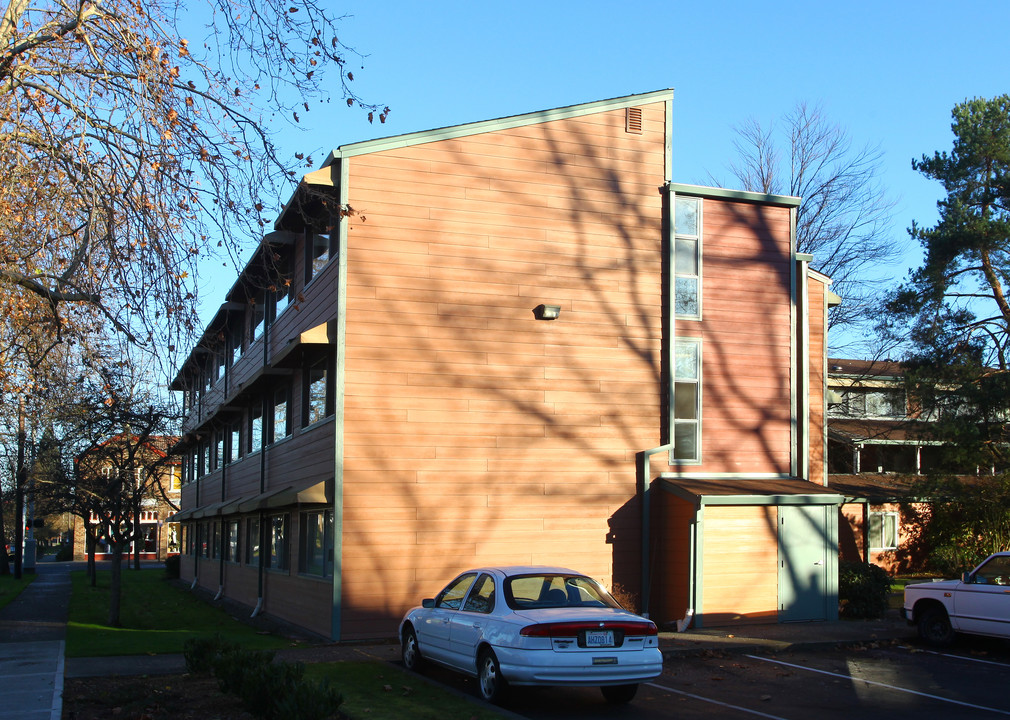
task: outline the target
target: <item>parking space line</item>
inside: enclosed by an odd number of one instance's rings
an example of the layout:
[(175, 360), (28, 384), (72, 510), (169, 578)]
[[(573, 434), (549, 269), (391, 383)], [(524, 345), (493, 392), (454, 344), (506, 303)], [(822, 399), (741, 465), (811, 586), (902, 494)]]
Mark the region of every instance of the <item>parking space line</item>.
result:
[(680, 695), (701, 701), (717, 705), (771, 720), (786, 720), (785, 718), (753, 710), (740, 706), (734, 705), (720, 701), (673, 688), (655, 683), (645, 683), (645, 685), (664, 691)]
[(900, 646), (907, 648), (913, 652), (929, 654), (936, 656), (967, 661), (983, 664), (993, 665), (1005, 668), (1010, 667), (1010, 664), (968, 656), (950, 653), (946, 653), (930, 650), (924, 650), (916, 648), (908, 648), (908, 646)]
[(974, 709), (987, 711), (1010, 716), (1010, 711), (969, 703), (931, 694), (900, 687), (855, 676), (847, 675), (786, 662), (769, 658), (752, 655), (745, 655), (749, 658), (792, 668), (863, 683), (940, 701)]

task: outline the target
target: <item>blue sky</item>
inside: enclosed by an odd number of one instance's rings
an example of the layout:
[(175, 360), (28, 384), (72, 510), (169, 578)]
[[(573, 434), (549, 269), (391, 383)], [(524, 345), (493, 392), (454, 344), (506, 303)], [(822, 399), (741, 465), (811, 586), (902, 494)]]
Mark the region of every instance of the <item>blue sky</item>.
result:
[[(856, 145), (879, 145), (885, 154), (881, 180), (898, 201), (893, 230), (895, 241), (905, 242), (911, 220), (932, 224), (942, 188), (911, 170), (911, 158), (951, 148), (950, 109), (957, 103), (975, 96), (991, 97), (1010, 91), (1010, 2), (865, 2), (831, 3), (811, 2), (595, 2), (418, 2), (367, 0), (329, 0), (344, 15), (341, 40), (366, 56), (354, 68), (356, 90), (364, 99), (389, 105), (393, 110), (386, 125), (369, 125), (361, 113), (336, 103), (302, 116), (304, 131), (286, 134), (282, 146), (290, 152), (311, 152), (320, 161), (330, 149), (342, 144), (666, 88), (675, 89), (673, 141), (675, 182), (710, 184), (709, 173), (732, 186), (727, 166), (734, 159), (733, 128), (753, 117), (764, 125), (802, 102), (822, 105), (828, 118), (847, 129)], [(885, 271), (900, 279), (919, 257), (917, 247), (910, 244), (906, 265)]]

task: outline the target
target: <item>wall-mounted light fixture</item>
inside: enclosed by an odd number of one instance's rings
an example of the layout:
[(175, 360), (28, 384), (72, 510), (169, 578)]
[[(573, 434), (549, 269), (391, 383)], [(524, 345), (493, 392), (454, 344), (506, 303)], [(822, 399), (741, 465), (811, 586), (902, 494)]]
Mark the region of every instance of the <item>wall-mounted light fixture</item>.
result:
[(533, 313), (536, 319), (541, 320), (553, 320), (559, 317), (561, 309), (559, 305), (551, 305), (541, 304), (533, 309)]

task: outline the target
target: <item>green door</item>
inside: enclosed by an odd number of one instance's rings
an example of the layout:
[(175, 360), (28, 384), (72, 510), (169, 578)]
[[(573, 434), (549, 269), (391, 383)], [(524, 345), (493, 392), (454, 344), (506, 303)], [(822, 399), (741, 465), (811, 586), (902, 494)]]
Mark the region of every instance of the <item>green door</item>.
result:
[(779, 524), (778, 543), (778, 578), (779, 622), (815, 621), (828, 619), (826, 614), (828, 585), (827, 578), (827, 549), (831, 547), (829, 526), (827, 514), (829, 506), (819, 505), (780, 505), (778, 509)]

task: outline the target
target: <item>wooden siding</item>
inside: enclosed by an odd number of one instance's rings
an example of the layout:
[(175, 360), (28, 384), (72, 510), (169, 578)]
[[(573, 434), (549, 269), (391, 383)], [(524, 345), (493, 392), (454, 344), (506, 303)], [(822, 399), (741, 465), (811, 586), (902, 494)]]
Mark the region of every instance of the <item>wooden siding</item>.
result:
[(695, 511), (691, 503), (668, 492), (659, 491), (652, 494), (656, 501), (652, 520), (655, 540), (654, 567), (660, 570), (653, 573), (653, 589), (650, 615), (661, 627), (684, 618), (691, 602), (691, 534)]
[(809, 405), (810, 409), (809, 426), (809, 479), (820, 485), (827, 485), (827, 447), (826, 424), (826, 375), (827, 341), (827, 287), (825, 283), (811, 278), (808, 283), (809, 331), (809, 342), (807, 363), (809, 368)]
[[(641, 136), (624, 133), (624, 110), (374, 153), (349, 160), (349, 204), (364, 216), (349, 220), (343, 545), (345, 638), (391, 633), (404, 609), (435, 592), (462, 568), (491, 563), (561, 564), (575, 567), (610, 584), (616, 578), (638, 581), (638, 525), (634, 452), (658, 443), (661, 424), (662, 216), (665, 110), (660, 103), (643, 108), (646, 130)], [(561, 318), (551, 322), (534, 320), (532, 309), (542, 303), (561, 305)]]
[(778, 596), (778, 568), (777, 507), (773, 506), (707, 507), (704, 515), (703, 568), (703, 595), (702, 620), (705, 627), (748, 622), (773, 622), (777, 620)]
[(791, 259), (789, 209), (718, 199), (703, 199), (702, 250), (702, 320), (676, 319), (676, 336), (702, 339), (702, 464), (683, 467), (685, 471), (707, 473), (788, 473), (790, 469), (790, 398), (791, 334), (790, 277)]

